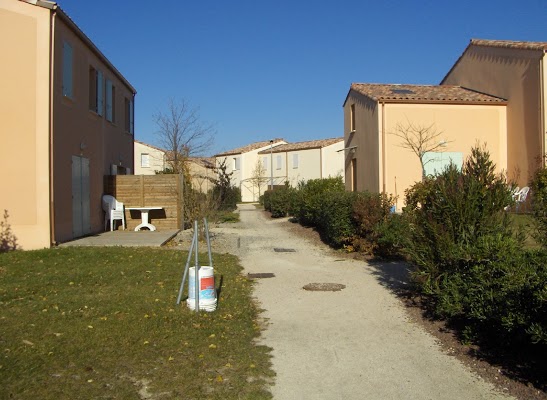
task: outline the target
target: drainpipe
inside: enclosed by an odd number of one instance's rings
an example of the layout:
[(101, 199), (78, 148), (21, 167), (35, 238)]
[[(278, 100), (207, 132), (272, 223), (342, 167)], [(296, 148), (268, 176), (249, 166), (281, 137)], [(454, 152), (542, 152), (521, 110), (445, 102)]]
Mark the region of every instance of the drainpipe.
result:
[(547, 57), (547, 52), (544, 51), (543, 55), (540, 59), (539, 77), (540, 87), (540, 96), (539, 100), (540, 108), (539, 118), (541, 132), (540, 133), (541, 138), (540, 143), (540, 149), (542, 157), (541, 166), (545, 167), (547, 161), (545, 156), (546, 152), (545, 144), (547, 137), (547, 128), (545, 125), (545, 111), (546, 113), (545, 98), (546, 94), (545, 92), (544, 69), (545, 65), (544, 62), (544, 58)]
[(55, 244), (55, 223), (54, 194), (54, 178), (53, 171), (54, 167), (53, 162), (54, 149), (53, 144), (53, 112), (54, 90), (54, 42), (55, 38), (54, 34), (56, 11), (57, 5), (53, 9), (50, 13), (49, 52), (50, 69), (49, 72), (49, 111), (49, 147), (48, 151), (49, 157), (49, 198), (50, 196), (49, 213), (50, 239), (50, 245)]
[(386, 103), (382, 102), (382, 154), (382, 192), (386, 194), (386, 171), (385, 150), (385, 104)]
[(318, 149), (320, 150), (320, 179), (324, 178), (323, 177), (323, 166), (322, 161), (323, 157), (322, 152), (322, 148)]

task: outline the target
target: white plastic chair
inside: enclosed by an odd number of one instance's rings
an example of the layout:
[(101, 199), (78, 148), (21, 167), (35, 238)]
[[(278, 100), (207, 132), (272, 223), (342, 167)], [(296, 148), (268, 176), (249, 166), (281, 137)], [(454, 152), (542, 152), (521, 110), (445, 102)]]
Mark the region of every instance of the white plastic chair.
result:
[(113, 231), (114, 229), (114, 220), (120, 220), (121, 222), (122, 229), (125, 230), (125, 219), (124, 206), (122, 202), (118, 202), (113, 196), (109, 195), (103, 195), (102, 200), (102, 207), (105, 212), (105, 221), (104, 219), (105, 226), (104, 228), (106, 232), (107, 223), (110, 222), (110, 230)]
[(516, 195), (515, 202), (516, 200), (516, 210), (518, 213), (519, 209), (521, 203), (522, 204), (525, 202), (530, 189), (530, 188), (526, 186), (519, 190), (519, 191)]

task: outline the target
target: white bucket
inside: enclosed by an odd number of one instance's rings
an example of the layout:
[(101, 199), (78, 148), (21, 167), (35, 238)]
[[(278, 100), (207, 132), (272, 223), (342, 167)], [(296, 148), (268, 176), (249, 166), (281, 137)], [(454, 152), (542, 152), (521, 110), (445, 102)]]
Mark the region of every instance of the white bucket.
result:
[[(199, 279), (200, 283), (199, 288), (199, 306), (200, 310), (210, 311), (214, 311), (217, 305), (216, 292), (214, 278), (214, 271), (213, 267), (208, 266), (204, 266), (199, 268)], [(191, 267), (189, 270), (189, 287), (187, 303), (188, 307), (193, 310), (195, 309), (195, 267)]]

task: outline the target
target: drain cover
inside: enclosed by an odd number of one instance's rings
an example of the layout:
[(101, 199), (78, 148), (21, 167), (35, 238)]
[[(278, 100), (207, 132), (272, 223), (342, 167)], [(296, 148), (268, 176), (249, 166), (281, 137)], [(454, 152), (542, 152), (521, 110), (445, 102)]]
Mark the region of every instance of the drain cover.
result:
[(310, 291), (340, 291), (345, 288), (346, 288), (346, 286), (342, 284), (332, 283), (311, 283), (304, 286), (303, 289)]
[(275, 277), (274, 273), (248, 273), (248, 278), (253, 279), (267, 278), (271, 278)]
[(295, 249), (287, 248), (273, 248), (274, 252), (296, 252), (296, 250)]

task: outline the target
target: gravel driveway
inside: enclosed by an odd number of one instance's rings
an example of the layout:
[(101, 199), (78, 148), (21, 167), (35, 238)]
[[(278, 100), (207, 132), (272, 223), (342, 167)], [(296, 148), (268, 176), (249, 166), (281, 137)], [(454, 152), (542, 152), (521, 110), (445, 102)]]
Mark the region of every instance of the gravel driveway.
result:
[[(456, 359), (442, 352), (435, 339), (409, 320), (403, 307), (385, 285), (375, 269), (363, 261), (337, 258), (327, 247), (315, 245), (283, 228), (283, 220), (266, 219), (262, 212), (249, 204), (239, 206), (241, 222), (229, 228), (212, 228), (214, 250), (231, 252), (239, 256), (246, 273), (274, 273), (275, 277), (256, 280), (255, 295), (264, 311), (267, 326), (260, 342), (273, 348), (273, 368), (277, 375), (272, 391), (275, 399), (509, 399), (475, 375)], [(307, 291), (302, 287), (310, 283), (335, 283), (345, 285), (341, 291)]]

